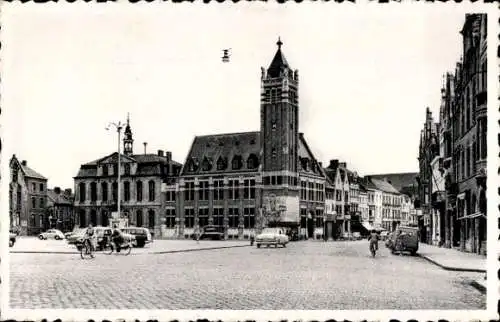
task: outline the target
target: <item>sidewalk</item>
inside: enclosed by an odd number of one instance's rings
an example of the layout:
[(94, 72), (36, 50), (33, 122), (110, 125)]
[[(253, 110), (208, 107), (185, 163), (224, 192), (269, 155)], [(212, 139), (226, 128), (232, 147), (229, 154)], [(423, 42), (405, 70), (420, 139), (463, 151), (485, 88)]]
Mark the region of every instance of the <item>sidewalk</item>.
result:
[(461, 252), (455, 249), (443, 248), (422, 243), (419, 243), (419, 249), (417, 255), (446, 270), (457, 271), (473, 272), (486, 273), (487, 264), (486, 261), (486, 256), (471, 253)]
[[(142, 248), (134, 248), (131, 254), (160, 254), (195, 251), (242, 247), (250, 246), (250, 241), (199, 241), (199, 243), (193, 240), (156, 240)], [(10, 253), (16, 253), (57, 254), (77, 254), (79, 253), (74, 245), (69, 245), (66, 240), (40, 240), (36, 238), (28, 237), (19, 237), (14, 246), (9, 248)]]

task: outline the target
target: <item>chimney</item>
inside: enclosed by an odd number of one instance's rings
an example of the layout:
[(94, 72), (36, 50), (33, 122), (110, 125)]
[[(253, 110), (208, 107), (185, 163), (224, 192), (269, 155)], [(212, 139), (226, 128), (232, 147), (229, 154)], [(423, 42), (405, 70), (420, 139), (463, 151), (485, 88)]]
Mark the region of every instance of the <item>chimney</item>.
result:
[(329, 164), (328, 168), (331, 168), (332, 169), (337, 167), (339, 162), (338, 163), (338, 159), (332, 159), (334, 160), (330, 160), (330, 164)]
[(147, 142), (143, 142), (144, 148), (144, 154), (146, 154), (147, 148)]
[(69, 189), (65, 189), (64, 191), (66, 195), (71, 196), (72, 194), (72, 189), (68, 188)]
[(164, 152), (162, 150), (158, 150), (158, 156), (164, 157), (162, 156), (164, 156)]
[(338, 164), (340, 165), (339, 166), (344, 168), (348, 168), (346, 166), (346, 162), (342, 162)]
[(166, 154), (167, 162), (170, 162), (172, 159), (172, 152), (170, 151), (166, 151)]
[(55, 187), (54, 190), (55, 193), (59, 195), (61, 192), (61, 191), (60, 187)]
[(21, 166), (27, 166), (27, 161), (26, 160), (22, 160), (21, 164), (23, 165)]

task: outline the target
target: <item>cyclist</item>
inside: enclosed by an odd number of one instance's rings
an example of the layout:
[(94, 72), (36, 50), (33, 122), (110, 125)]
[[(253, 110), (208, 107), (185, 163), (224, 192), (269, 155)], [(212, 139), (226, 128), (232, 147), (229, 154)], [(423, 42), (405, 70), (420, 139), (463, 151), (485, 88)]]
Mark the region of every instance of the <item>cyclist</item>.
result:
[(96, 234), (92, 224), (89, 224), (89, 225), (86, 231), (85, 232), (85, 236), (84, 240), (88, 241), (90, 248), (91, 253), (93, 253), (95, 251), (96, 247)]
[(375, 231), (377, 230), (372, 230), (370, 234), (369, 239), (368, 239), (370, 243), (370, 250), (371, 250), (373, 246), (376, 252), (378, 249), (378, 243), (379, 237), (377, 232)]
[(114, 225), (112, 235), (111, 237), (114, 244), (117, 252), (120, 252), (121, 248), (121, 244), (123, 243), (124, 239), (120, 229), (117, 228), (117, 225)]

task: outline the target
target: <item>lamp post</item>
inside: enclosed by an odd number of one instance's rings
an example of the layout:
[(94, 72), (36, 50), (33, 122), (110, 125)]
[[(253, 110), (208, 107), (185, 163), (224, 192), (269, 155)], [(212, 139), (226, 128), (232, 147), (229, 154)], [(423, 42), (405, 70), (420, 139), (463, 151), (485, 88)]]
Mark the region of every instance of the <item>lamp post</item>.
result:
[(112, 126), (113, 127), (117, 129), (116, 130), (118, 135), (118, 157), (117, 176), (117, 208), (118, 216), (121, 217), (121, 197), (120, 180), (121, 160), (120, 145), (121, 135), (121, 131), (123, 127), (125, 124), (119, 121), (118, 123), (112, 122), (110, 122), (106, 128), (106, 130), (110, 130)]

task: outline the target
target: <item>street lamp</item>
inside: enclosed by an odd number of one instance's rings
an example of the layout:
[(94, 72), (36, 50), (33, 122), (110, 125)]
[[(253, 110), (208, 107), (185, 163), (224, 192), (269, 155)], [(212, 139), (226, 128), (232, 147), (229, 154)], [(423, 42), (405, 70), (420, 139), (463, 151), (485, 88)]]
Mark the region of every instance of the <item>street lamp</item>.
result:
[(121, 135), (121, 131), (123, 127), (125, 124), (119, 121), (118, 123), (112, 122), (111, 121), (105, 129), (109, 131), (113, 126), (116, 130), (118, 135), (118, 157), (117, 178), (117, 208), (118, 216), (121, 217), (121, 203), (120, 180), (121, 158), (120, 147)]

